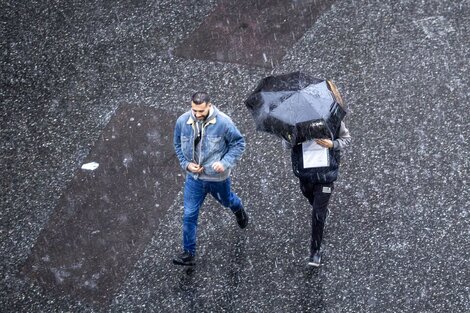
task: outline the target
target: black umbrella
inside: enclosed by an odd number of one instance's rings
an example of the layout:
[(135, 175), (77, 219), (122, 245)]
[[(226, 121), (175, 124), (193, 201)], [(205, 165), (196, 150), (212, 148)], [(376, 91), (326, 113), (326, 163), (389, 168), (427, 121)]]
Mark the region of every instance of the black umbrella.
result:
[(251, 94), (245, 102), (246, 105), (251, 112), (255, 121), (257, 129), (271, 133), (283, 138), (293, 144), (299, 143), (316, 138), (332, 138), (332, 134), (337, 130), (347, 111), (340, 103), (340, 97), (332, 83), (328, 81), (316, 78), (301, 72), (295, 72), (277, 76), (270, 76), (262, 79), (257, 87)]

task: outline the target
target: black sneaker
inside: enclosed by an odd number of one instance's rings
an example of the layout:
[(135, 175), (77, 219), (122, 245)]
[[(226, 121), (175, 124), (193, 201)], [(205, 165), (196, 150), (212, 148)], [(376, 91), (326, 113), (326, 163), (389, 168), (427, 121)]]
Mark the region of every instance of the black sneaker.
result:
[(190, 254), (190, 253), (185, 251), (177, 256), (173, 259), (173, 263), (177, 265), (192, 266), (196, 265), (195, 264), (195, 259), (194, 255)]
[(314, 250), (309, 259), (308, 264), (309, 266), (318, 267), (320, 266), (321, 260), (321, 252), (318, 250)]
[(236, 217), (239, 227), (243, 229), (248, 225), (249, 218), (245, 210), (242, 208), (234, 213)]

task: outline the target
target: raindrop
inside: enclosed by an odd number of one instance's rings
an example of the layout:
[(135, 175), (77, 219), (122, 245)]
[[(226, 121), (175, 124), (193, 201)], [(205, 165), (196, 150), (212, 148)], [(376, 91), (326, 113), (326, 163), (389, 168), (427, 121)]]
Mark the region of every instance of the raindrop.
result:
[(263, 53), (263, 58), (265, 63), (268, 62), (268, 61), (267, 57), (265, 53)]
[(81, 169), (87, 170), (91, 170), (92, 171), (98, 168), (99, 167), (99, 163), (95, 162), (91, 162), (89, 163), (83, 164), (81, 167)]
[(125, 155), (123, 160), (123, 164), (127, 169), (129, 165), (133, 160), (133, 159), (131, 155), (127, 154), (128, 155)]

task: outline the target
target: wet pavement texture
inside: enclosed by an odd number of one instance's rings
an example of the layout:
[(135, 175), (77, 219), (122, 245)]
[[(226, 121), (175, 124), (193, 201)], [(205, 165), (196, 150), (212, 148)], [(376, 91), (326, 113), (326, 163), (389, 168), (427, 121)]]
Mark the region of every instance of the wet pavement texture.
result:
[[(37, 281), (45, 288), (57, 293), (75, 296), (80, 300), (101, 304), (108, 304), (117, 288), (123, 281), (149, 242), (163, 217), (177, 195), (184, 180), (182, 174), (174, 175), (181, 170), (172, 146), (173, 140), (172, 133), (168, 131), (177, 117), (161, 110), (147, 107), (123, 105), (119, 107), (95, 144), (82, 167), (78, 170), (59, 200), (58, 204), (38, 238), (31, 253), (20, 273)], [(161, 120), (161, 115), (168, 115), (169, 119)]]
[[(295, 30), (284, 54), (271, 69), (245, 61), (178, 55), (182, 43), (202, 28), (224, 2), (208, 1), (19, 2), (6, 0), (0, 3), (1, 43), (1, 201), (0, 220), (1, 274), (0, 307), (7, 312), (443, 312), (470, 312), (470, 255), (468, 110), (470, 7), (469, 1), (336, 1), (316, 17), (300, 38)], [(351, 111), (346, 120), (354, 141), (344, 155), (341, 172), (330, 206), (324, 242), (324, 264), (318, 269), (307, 269), (310, 210), (291, 171), (289, 154), (273, 136), (257, 132), (243, 101), (263, 76), (300, 70), (335, 81)], [(197, 265), (191, 272), (171, 264), (171, 257), (181, 249), (182, 188), (179, 171), (167, 174), (174, 167), (141, 155), (154, 144), (154, 151), (171, 151), (171, 147), (159, 147), (158, 142), (134, 140), (132, 131), (122, 137), (125, 142), (113, 144), (102, 141), (123, 110), (134, 110), (171, 134), (175, 118), (189, 108), (190, 95), (201, 88), (211, 92), (214, 104), (233, 118), (247, 140), (247, 151), (233, 173), (232, 182), (251, 216), (251, 225), (240, 231), (232, 214), (208, 197), (200, 214)], [(99, 173), (83, 173), (80, 166), (94, 160), (109, 143), (115, 152), (128, 145), (137, 148), (129, 155), (137, 161), (135, 184), (99, 175), (102, 185), (93, 196), (110, 199), (110, 208), (120, 208), (113, 214), (130, 214), (147, 226), (117, 233), (119, 253), (129, 257), (114, 271), (104, 258), (95, 266), (86, 267), (92, 277), (106, 272), (108, 285), (96, 283), (96, 294), (88, 297), (76, 290), (80, 286), (38, 279), (24, 271), (28, 266), (53, 276), (55, 267), (45, 267), (40, 250), (61, 256), (52, 243), (65, 244), (72, 233), (80, 243), (90, 239), (87, 226), (60, 219), (68, 197), (85, 197), (92, 192), (79, 183)], [(127, 211), (121, 207), (118, 192), (143, 192)], [(169, 180), (164, 186), (139, 190), (137, 181), (155, 182), (159, 176)], [(124, 164), (127, 156), (110, 153), (103, 164)], [(125, 241), (134, 235), (141, 239), (134, 249)], [(170, 198), (158, 207), (157, 191)], [(155, 133), (150, 126), (142, 129), (148, 140)], [(61, 263), (80, 252), (67, 250)], [(265, 23), (262, 11), (250, 23)], [(322, 1), (293, 1), (312, 6)], [(55, 231), (64, 238), (47, 240)], [(85, 269), (71, 274), (87, 276)], [(92, 301), (104, 294), (107, 301)], [(225, 47), (214, 46), (213, 51), (224, 51)], [(142, 206), (142, 215), (132, 212)], [(124, 119), (121, 126), (132, 121)]]
[(316, 19), (322, 12), (330, 7), (334, 0), (312, 1), (296, 1), (272, 0), (260, 1), (256, 0), (234, 1), (227, 0), (219, 3), (209, 16), (205, 18), (203, 23), (180, 44), (175, 51), (177, 56), (235, 63), (248, 64), (270, 68), (276, 67), (286, 53), (303, 35), (314, 23)]

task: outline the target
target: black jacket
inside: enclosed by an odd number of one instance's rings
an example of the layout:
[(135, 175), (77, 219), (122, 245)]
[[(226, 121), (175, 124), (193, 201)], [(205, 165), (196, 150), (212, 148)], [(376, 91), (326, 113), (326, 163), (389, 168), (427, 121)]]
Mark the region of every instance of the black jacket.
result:
[(337, 180), (339, 171), (341, 152), (349, 143), (351, 139), (349, 132), (342, 122), (333, 135), (333, 143), (334, 145), (332, 149), (328, 149), (329, 162), (329, 166), (325, 167), (305, 168), (304, 169), (303, 158), (302, 144), (298, 144), (292, 147), (291, 156), (292, 165), (294, 174), (301, 179), (309, 181), (316, 184), (331, 183)]

